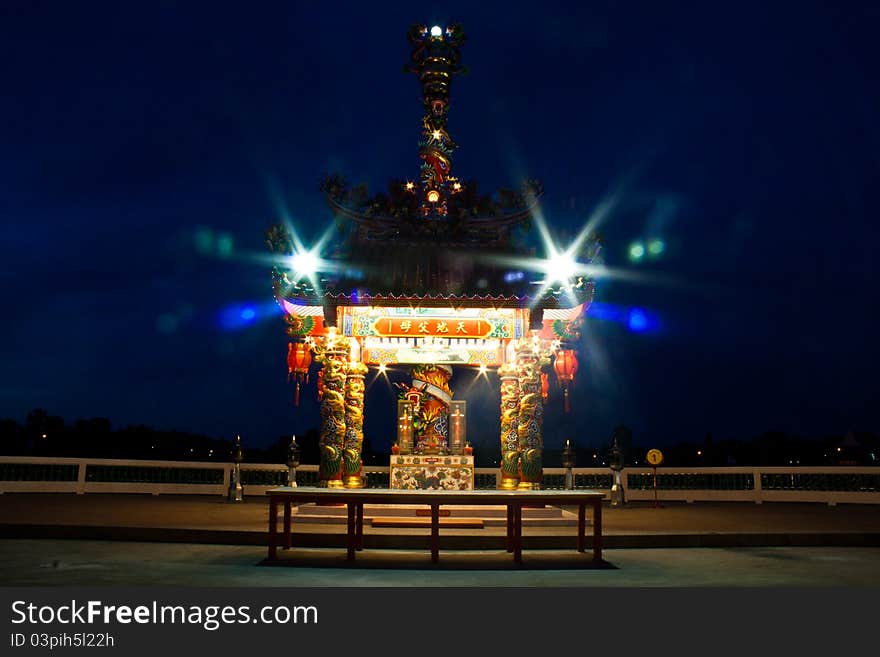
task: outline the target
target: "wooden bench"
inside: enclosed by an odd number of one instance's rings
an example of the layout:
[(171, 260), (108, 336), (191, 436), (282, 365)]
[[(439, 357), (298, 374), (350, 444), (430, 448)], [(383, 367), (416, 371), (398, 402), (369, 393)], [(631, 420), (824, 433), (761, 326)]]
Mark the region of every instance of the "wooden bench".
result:
[[(356, 551), (363, 550), (363, 504), (412, 504), (430, 507), (431, 519), (415, 519), (431, 527), (430, 546), (432, 563), (439, 560), (440, 505), (504, 505), (507, 509), (507, 551), (513, 553), (515, 563), (522, 562), (522, 508), (537, 505), (576, 506), (578, 510), (577, 552), (585, 552), (586, 505), (593, 506), (593, 562), (602, 562), (602, 506), (603, 492), (588, 490), (547, 490), (513, 491), (495, 490), (457, 491), (378, 489), (346, 489), (307, 487), (279, 487), (268, 490), (269, 508), (268, 560), (277, 560), (278, 534), (278, 506), (283, 505), (284, 511), (283, 518), (282, 545), (287, 550), (292, 545), (291, 510), (293, 504), (311, 503), (322, 504), (345, 504), (347, 508), (347, 559), (354, 560)], [(444, 518), (443, 527), (451, 527), (450, 522), (463, 519)], [(385, 519), (398, 522), (404, 519)], [(405, 519), (412, 524), (413, 519)]]

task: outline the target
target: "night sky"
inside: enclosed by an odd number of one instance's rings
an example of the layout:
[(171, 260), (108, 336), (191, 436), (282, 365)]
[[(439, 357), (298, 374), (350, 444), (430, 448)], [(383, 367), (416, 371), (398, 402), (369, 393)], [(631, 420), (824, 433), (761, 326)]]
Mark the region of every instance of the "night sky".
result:
[[(41, 407), (68, 420), (106, 416), (117, 426), (145, 424), (262, 444), (318, 425), (313, 381), (297, 410), (286, 378), (284, 325), (273, 302), (263, 234), (286, 207), (300, 232), (314, 240), (332, 220), (317, 186), (323, 173), (335, 170), (378, 191), (390, 177), (417, 177), (421, 106), (417, 79), (401, 71), (409, 55), (408, 25), (462, 23), (468, 38), (461, 55), (470, 72), (454, 81), (449, 127), (458, 144), (453, 171), (489, 190), (533, 175), (545, 183), (544, 216), (554, 230), (574, 235), (603, 200), (614, 199), (614, 209), (601, 226), (606, 264), (633, 276), (598, 281), (595, 310), (588, 315), (572, 416), (563, 418), (558, 393), (550, 400), (545, 445), (556, 449), (567, 434), (579, 445), (601, 445), (621, 421), (632, 427), (635, 444), (660, 447), (682, 441), (749, 439), (772, 429), (810, 437), (879, 430), (878, 411), (877, 283), (880, 80), (880, 8), (837, 3), (473, 2), (80, 3), (3, 0), (0, 4), (0, 195), (3, 303), (0, 415), (22, 421), (30, 408)], [(474, 382), (471, 371), (454, 377), (459, 397), (469, 385), (469, 439), (476, 445), (498, 442), (497, 378)], [(379, 448), (390, 444), (393, 427), (389, 387), (379, 378), (367, 394), (367, 436)], [(662, 239), (664, 252), (631, 261), (630, 247)]]

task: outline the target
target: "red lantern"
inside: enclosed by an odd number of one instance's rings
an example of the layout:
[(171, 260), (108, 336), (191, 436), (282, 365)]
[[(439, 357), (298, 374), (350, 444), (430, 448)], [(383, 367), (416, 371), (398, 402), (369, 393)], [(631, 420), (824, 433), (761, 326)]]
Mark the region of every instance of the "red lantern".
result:
[(298, 406), (300, 386), (303, 381), (308, 382), (308, 372), (312, 359), (309, 346), (302, 342), (290, 342), (288, 345), (287, 363), (288, 367), (288, 382), (292, 375), (296, 377), (295, 406)]
[(569, 392), (569, 386), (573, 381), (578, 368), (577, 358), (574, 349), (561, 349), (557, 352), (554, 364), (554, 369), (556, 373), (558, 381), (563, 387), (564, 391), (564, 401), (566, 414), (570, 411)]

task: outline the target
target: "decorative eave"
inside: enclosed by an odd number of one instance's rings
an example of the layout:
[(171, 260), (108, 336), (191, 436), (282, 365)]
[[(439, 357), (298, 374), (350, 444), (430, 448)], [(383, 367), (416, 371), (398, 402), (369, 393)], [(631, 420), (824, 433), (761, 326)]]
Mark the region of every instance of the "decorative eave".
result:
[(313, 306), (370, 306), (381, 307), (412, 306), (433, 307), (440, 306), (490, 308), (568, 309), (585, 303), (589, 305), (593, 300), (594, 286), (592, 282), (579, 279), (578, 283), (567, 288), (548, 289), (539, 299), (526, 295), (485, 294), (459, 295), (400, 293), (386, 292), (378, 293), (360, 292), (356, 294), (331, 291), (326, 291), (321, 294), (293, 294), (281, 295), (289, 302)]
[[(415, 225), (431, 221), (418, 217), (408, 218), (410, 217), (400, 218), (383, 215), (368, 214), (342, 204), (329, 194), (325, 194), (326, 202), (335, 215), (349, 219), (357, 223), (380, 227), (389, 227)], [(535, 196), (533, 201), (519, 210), (505, 214), (486, 216), (470, 216), (463, 219), (464, 223), (471, 223), (478, 227), (508, 227), (519, 224), (531, 217), (538, 204), (540, 197)], [(453, 222), (454, 217), (441, 220), (433, 220), (446, 224)]]
[(330, 194), (325, 194), (325, 201), (335, 217), (349, 220), (358, 226), (360, 234), (355, 237), (355, 242), (363, 241), (377, 243), (393, 241), (396, 246), (430, 244), (435, 247), (444, 246), (472, 246), (479, 245), (494, 246), (505, 245), (509, 238), (510, 230), (530, 219), (537, 208), (540, 196), (533, 196), (528, 204), (511, 212), (488, 215), (435, 217), (423, 217), (404, 215), (399, 217), (382, 214), (369, 214), (362, 210), (349, 207)]

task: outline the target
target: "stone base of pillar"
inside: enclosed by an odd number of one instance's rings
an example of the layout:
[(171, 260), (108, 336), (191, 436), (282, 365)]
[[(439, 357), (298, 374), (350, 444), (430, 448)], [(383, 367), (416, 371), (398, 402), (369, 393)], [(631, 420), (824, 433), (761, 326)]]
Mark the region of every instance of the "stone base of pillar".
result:
[(614, 472), (614, 482), (611, 491), (611, 507), (622, 507), (626, 504), (624, 487), (623, 486), (621, 474), (619, 470)]
[(318, 487), (325, 488), (343, 488), (345, 483), (340, 479), (333, 479), (329, 480), (322, 480), (318, 482)]
[(501, 480), (498, 486), (499, 489), (504, 490), (515, 490), (518, 488), (519, 480), (514, 478), (507, 478), (502, 476)]
[(519, 481), (517, 488), (519, 490), (541, 490), (541, 483), (539, 482)]
[(366, 488), (366, 482), (364, 478), (359, 475), (353, 475), (351, 476), (346, 476), (343, 481), (344, 481), (344, 488)]

